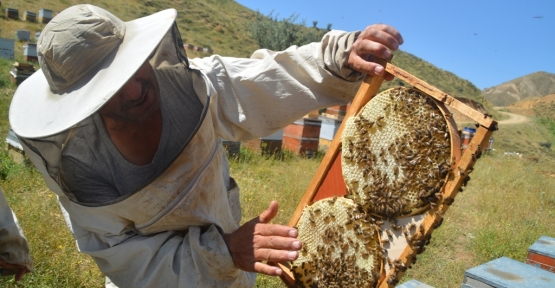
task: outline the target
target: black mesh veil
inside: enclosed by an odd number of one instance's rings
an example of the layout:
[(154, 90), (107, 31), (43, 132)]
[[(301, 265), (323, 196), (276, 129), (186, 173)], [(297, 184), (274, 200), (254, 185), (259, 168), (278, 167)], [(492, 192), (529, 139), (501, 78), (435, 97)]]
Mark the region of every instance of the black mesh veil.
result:
[[(26, 149), (31, 160), (43, 174), (46, 173), (55, 181), (58, 186), (62, 184), (60, 180), (60, 174), (61, 156), (65, 145), (72, 135), (74, 130), (78, 128), (83, 124), (79, 123), (71, 128), (54, 135), (41, 138), (34, 138), (32, 139), (19, 137), (19, 141)], [(166, 66), (181, 64), (188, 68), (189, 63), (178, 28), (175, 22), (165, 35), (156, 49), (150, 57), (149, 62), (155, 69)], [(50, 189), (57, 193), (64, 193), (73, 200), (76, 200), (71, 193), (62, 187), (53, 186), (49, 181), (46, 181)], [(60, 192), (60, 188), (64, 190)]]

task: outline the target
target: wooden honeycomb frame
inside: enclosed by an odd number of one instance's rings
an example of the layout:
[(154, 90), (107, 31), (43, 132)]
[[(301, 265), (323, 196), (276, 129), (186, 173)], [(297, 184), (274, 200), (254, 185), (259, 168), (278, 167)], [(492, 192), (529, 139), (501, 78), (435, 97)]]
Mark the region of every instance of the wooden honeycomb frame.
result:
[[(441, 225), (443, 218), (451, 203), (446, 203), (445, 199), (454, 199), (463, 185), (467, 175), (481, 155), (483, 147), (486, 147), (492, 134), (497, 128), (497, 122), (492, 119), (490, 115), (484, 114), (476, 110), (405, 71), (389, 63), (383, 63), (386, 71), (447, 106), (452, 108), (476, 122), (478, 126), (476, 133), (456, 164), (456, 169), (461, 172), (452, 173), (454, 177), (450, 177), (443, 189), (443, 197), (436, 206), (430, 209), (421, 223), (422, 228), (418, 230), (420, 239), (429, 239), (433, 231)], [(338, 130), (313, 178), (289, 222), (289, 226), (296, 226), (299, 220), (304, 207), (313, 203), (318, 200), (335, 196), (343, 196), (347, 192), (341, 169), (341, 140), (346, 120), (350, 117), (358, 114), (361, 109), (376, 95), (385, 78), (366, 76), (349, 108), (343, 121)], [(420, 251), (415, 251), (407, 244), (398, 258), (408, 267), (412, 263), (414, 258)], [(295, 281), (293, 275), (286, 264), (278, 263), (269, 263), (281, 267), (284, 272), (281, 278), (288, 287), (292, 287)], [(387, 281), (396, 269), (390, 269), (387, 273), (382, 275), (377, 287), (383, 288), (396, 286), (395, 284)], [(396, 271), (396, 279), (400, 279), (405, 271)]]

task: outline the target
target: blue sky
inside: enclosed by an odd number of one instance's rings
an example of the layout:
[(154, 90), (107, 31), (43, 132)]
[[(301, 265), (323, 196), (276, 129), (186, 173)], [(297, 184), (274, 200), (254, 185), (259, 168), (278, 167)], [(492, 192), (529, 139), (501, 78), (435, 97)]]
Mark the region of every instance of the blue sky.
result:
[(509, 1), (495, 0), (428, 1), (406, 0), (375, 1), (285, 0), (276, 1), (254, 0), (236, 0), (242, 5), (267, 16), (271, 11), (281, 19), (297, 14), (299, 21), (305, 20), (307, 26), (312, 26), (313, 21), (318, 21), (318, 27), (325, 28), (332, 23), (332, 29), (351, 31), (363, 29), (370, 24), (379, 23), (389, 24), (400, 31), (405, 41), (401, 49), (472, 82), (480, 89), (491, 87), (537, 71), (555, 73), (555, 0), (513, 0)]

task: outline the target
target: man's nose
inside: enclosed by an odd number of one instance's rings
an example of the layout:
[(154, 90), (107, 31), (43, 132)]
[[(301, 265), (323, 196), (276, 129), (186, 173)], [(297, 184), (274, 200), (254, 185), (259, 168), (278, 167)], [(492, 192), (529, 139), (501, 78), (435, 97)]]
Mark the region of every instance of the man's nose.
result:
[(140, 99), (142, 92), (142, 86), (140, 82), (133, 78), (131, 78), (122, 88), (121, 93), (123, 100), (132, 101)]

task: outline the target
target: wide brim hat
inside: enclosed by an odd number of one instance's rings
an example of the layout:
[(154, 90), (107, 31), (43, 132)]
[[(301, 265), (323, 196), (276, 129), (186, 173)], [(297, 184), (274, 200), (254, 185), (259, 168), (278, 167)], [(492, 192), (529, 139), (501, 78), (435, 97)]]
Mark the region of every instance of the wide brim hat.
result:
[[(60, 25), (68, 29), (67, 35), (57, 39), (41, 39), (60, 31), (55, 26), (45, 33), (50, 24), (45, 27), (37, 46), (41, 68), (20, 84), (13, 97), (10, 108), (9, 117), (11, 127), (18, 136), (28, 138), (39, 138), (57, 134), (72, 127), (97, 111), (132, 77), (155, 50), (167, 32), (174, 24), (177, 13), (175, 9), (169, 9), (141, 18), (127, 22), (123, 22), (105, 10), (95, 6), (84, 4), (70, 7), (51, 20), (52, 25)], [(64, 45), (75, 50), (60, 56), (56, 46)], [(90, 51), (78, 48), (100, 41), (104, 43)], [(93, 31), (92, 38), (83, 40), (82, 36), (75, 34), (83, 32), (91, 34), (87, 31)], [(82, 16), (73, 16), (77, 13), (84, 13), (86, 19), (68, 19)], [(80, 43), (67, 43), (63, 37), (69, 37), (71, 41)], [(68, 25), (66, 21), (75, 21)], [(79, 11), (67, 11), (71, 9)]]

